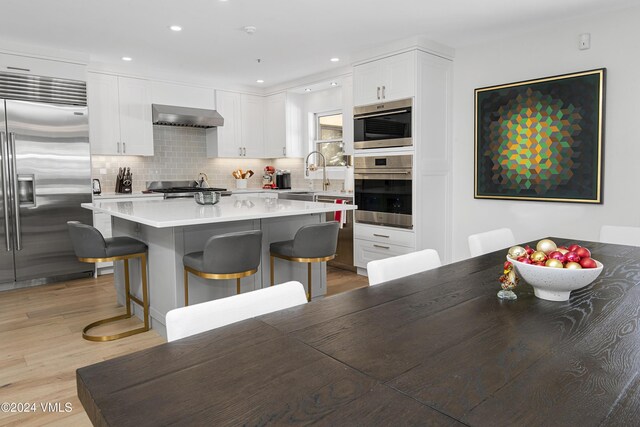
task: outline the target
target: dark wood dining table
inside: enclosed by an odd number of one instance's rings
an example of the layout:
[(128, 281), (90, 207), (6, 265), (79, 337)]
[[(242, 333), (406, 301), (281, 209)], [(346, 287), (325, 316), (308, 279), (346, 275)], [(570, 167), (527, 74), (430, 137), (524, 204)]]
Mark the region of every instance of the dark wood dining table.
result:
[[(240, 425), (318, 424), (325, 425), (460, 425), (497, 426), (564, 425), (569, 426), (640, 425), (640, 248), (592, 242), (577, 242), (591, 249), (593, 257), (604, 263), (604, 271), (594, 283), (572, 293), (569, 302), (552, 302), (535, 298), (532, 288), (522, 282), (516, 290), (519, 299), (507, 302), (496, 298), (506, 249), (372, 287), (359, 289), (235, 324), (79, 369), (77, 373), (78, 395), (91, 421), (97, 426)], [(559, 244), (569, 240), (550, 237)]]

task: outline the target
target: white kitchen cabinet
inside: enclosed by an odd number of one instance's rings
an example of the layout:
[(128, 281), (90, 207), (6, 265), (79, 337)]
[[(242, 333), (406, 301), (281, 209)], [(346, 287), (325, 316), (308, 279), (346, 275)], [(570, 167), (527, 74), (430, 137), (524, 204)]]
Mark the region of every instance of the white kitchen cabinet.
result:
[(354, 265), (359, 268), (366, 269), (367, 263), (371, 261), (383, 259), (395, 256), (407, 254), (415, 251), (415, 249), (410, 247), (371, 241), (354, 238)]
[(286, 104), (286, 93), (280, 93), (266, 97), (264, 120), (265, 131), (264, 148), (264, 157), (271, 158), (286, 157), (286, 151), (287, 127)]
[(257, 158), (265, 157), (264, 152), (264, 141), (265, 101), (264, 97), (255, 95), (241, 94), (241, 125), (242, 157)]
[(412, 252), (416, 250), (415, 234), (414, 231), (397, 228), (359, 223), (354, 223), (354, 266), (365, 269), (368, 262), (408, 253)]
[(264, 157), (264, 120), (265, 106), (264, 97), (252, 95), (221, 91), (216, 91), (216, 98), (217, 111), (224, 117), (224, 126), (207, 131), (207, 156), (212, 157), (230, 157), (234, 158), (241, 157), (259, 158)]
[(412, 51), (399, 54), (355, 66), (353, 74), (353, 84), (354, 102), (356, 106), (408, 98), (415, 95), (416, 87), (415, 81), (416, 73), (416, 52)]
[(2, 54), (0, 56), (0, 70), (4, 72), (19, 74), (34, 75), (41, 76), (62, 78), (83, 81), (87, 78), (86, 68), (85, 64), (63, 61), (49, 60), (22, 55)]
[(159, 104), (193, 108), (208, 109), (212, 110), (216, 109), (215, 94), (214, 90), (208, 88), (178, 84), (164, 82), (152, 81), (151, 85), (152, 99), (152, 104)]
[(280, 158), (284, 157), (293, 158), (300, 158), (305, 156), (302, 144), (303, 95), (292, 93), (280, 93), (266, 97), (265, 112), (265, 139), (264, 158)]
[(207, 130), (207, 157), (242, 157), (242, 133), (241, 120), (242, 116), (241, 103), (241, 94), (232, 92), (222, 91), (216, 91), (216, 109), (224, 119), (224, 126), (210, 129)]
[(150, 83), (146, 80), (95, 73), (88, 73), (88, 79), (87, 83), (91, 148), (92, 154), (111, 155), (134, 155), (153, 156), (153, 135), (151, 115), (151, 96)]

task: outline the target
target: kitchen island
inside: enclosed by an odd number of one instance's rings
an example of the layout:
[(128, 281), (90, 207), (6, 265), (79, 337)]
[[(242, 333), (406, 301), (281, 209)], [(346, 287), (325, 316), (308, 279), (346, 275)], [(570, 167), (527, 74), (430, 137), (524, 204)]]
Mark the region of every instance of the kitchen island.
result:
[[(87, 203), (81, 206), (111, 216), (113, 236), (129, 236), (143, 241), (148, 245), (149, 285), (151, 326), (165, 337), (165, 315), (170, 310), (184, 305), (183, 270), (182, 258), (186, 253), (202, 251), (207, 240), (214, 235), (237, 231), (262, 230), (262, 259), (257, 274), (242, 279), (241, 290), (245, 292), (269, 286), (270, 282), (269, 257), (269, 243), (291, 239), (302, 225), (324, 222), (327, 213), (337, 209), (354, 210), (356, 206), (286, 200), (246, 196), (223, 197), (217, 205), (198, 205), (192, 198), (159, 200), (142, 199), (133, 201), (115, 201)], [(189, 279), (190, 304), (235, 295), (235, 280), (205, 280), (192, 275)], [(307, 284), (307, 268), (305, 264), (275, 259), (275, 283), (281, 283), (292, 279)], [(312, 297), (326, 294), (326, 267), (324, 263), (313, 264), (313, 280)], [(114, 279), (120, 303), (124, 303), (124, 268), (117, 262)], [(131, 261), (131, 281), (134, 293), (139, 294), (140, 284), (140, 271), (137, 261)], [(135, 307), (137, 316), (141, 316), (139, 307)]]

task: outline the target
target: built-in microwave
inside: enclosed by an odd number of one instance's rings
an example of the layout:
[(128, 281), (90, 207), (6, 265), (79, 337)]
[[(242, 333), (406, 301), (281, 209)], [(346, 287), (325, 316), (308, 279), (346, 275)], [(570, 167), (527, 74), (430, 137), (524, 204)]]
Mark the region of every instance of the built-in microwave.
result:
[(354, 149), (366, 149), (395, 147), (412, 146), (412, 99), (388, 102), (380, 104), (358, 107), (354, 107)]
[(355, 222), (403, 228), (413, 228), (412, 211), (413, 180), (412, 175), (412, 155), (387, 155), (385, 156), (371, 156), (355, 157), (354, 161), (355, 195), (355, 204), (359, 207), (355, 212)]

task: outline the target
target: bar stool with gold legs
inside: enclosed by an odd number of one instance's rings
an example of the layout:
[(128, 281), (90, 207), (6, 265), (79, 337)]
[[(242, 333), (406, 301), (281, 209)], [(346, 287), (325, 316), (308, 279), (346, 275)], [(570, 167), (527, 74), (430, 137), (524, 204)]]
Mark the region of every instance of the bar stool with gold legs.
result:
[(293, 240), (275, 242), (270, 244), (270, 273), (271, 285), (274, 286), (274, 258), (278, 258), (290, 261), (307, 263), (308, 279), (307, 290), (307, 300), (311, 301), (312, 279), (312, 263), (329, 261), (335, 257), (339, 228), (339, 224), (336, 220), (324, 223), (307, 225), (300, 228), (296, 233)]
[[(147, 283), (147, 255), (147, 245), (139, 240), (129, 237), (122, 237), (104, 238), (100, 231), (91, 226), (74, 221), (67, 222), (75, 254), (81, 262), (90, 263), (124, 261), (124, 265), (126, 308), (126, 314), (116, 316), (91, 323), (83, 329), (83, 338), (90, 341), (97, 341), (101, 342), (115, 340), (148, 331), (149, 327), (149, 307)], [(143, 316), (144, 326), (111, 335), (90, 335), (88, 331), (98, 326), (127, 319), (132, 317), (131, 302), (135, 302), (143, 308)], [(139, 258), (141, 266), (142, 292), (142, 301), (133, 295), (130, 290), (129, 259)]]
[(228, 233), (211, 237), (206, 243), (203, 251), (186, 254), (183, 258), (184, 270), (184, 290), (185, 306), (189, 306), (189, 297), (188, 276), (189, 272), (204, 279), (215, 279), (219, 280), (236, 279), (236, 293), (240, 294), (240, 282), (242, 277), (246, 277), (256, 273), (260, 262), (262, 239), (262, 231), (252, 229), (252, 231)]

